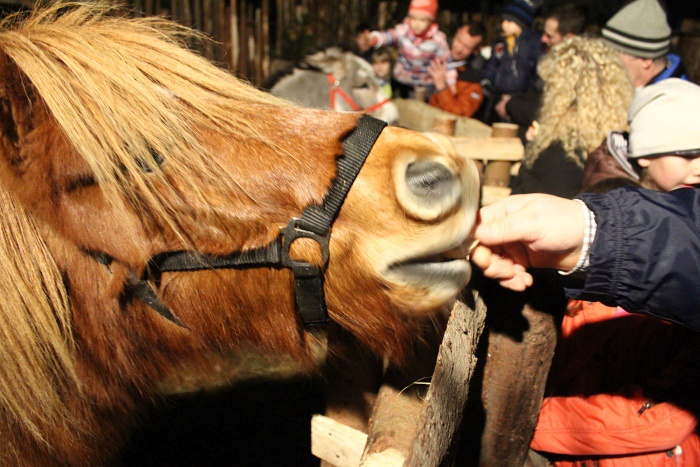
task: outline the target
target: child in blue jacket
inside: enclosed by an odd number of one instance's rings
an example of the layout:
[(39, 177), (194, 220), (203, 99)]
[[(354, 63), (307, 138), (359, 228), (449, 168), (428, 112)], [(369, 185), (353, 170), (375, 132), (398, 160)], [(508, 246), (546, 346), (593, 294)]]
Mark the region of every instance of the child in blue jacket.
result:
[(509, 100), (511, 95), (520, 95), (525, 91), (530, 83), (536, 76), (538, 62), (543, 52), (543, 46), (539, 35), (530, 29), (535, 15), (535, 7), (527, 0), (514, 0), (504, 8), (502, 25), (503, 37), (495, 41), (492, 46), (491, 56), (485, 66), (483, 74), (486, 86), (492, 96), (491, 100), (495, 103), (502, 99)]

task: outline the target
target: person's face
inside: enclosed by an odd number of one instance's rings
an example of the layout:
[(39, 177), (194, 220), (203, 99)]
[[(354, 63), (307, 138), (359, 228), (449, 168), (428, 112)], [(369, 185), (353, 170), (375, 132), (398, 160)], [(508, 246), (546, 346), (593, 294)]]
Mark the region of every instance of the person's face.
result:
[(648, 175), (655, 184), (662, 190), (667, 192), (678, 188), (687, 187), (691, 187), (700, 188), (700, 153), (686, 157), (674, 155), (669, 155), (650, 158), (640, 158), (638, 162), (640, 166), (646, 168)]
[(501, 27), (505, 36), (518, 35), (523, 31), (518, 24), (505, 18), (502, 22)]
[(461, 28), (456, 33), (452, 42), (451, 53), (455, 61), (463, 60), (472, 55), (476, 54), (483, 40), (482, 36), (471, 36), (468, 31), (468, 28)]
[(429, 27), (432, 24), (433, 20), (428, 16), (418, 14), (414, 14), (409, 16), (409, 24), (411, 28), (416, 35), (420, 35), (424, 33)]
[(391, 63), (388, 61), (375, 61), (371, 64), (378, 78), (382, 78), (383, 79), (389, 76)]
[(619, 54), (625, 67), (629, 80), (635, 88), (646, 85), (646, 69), (648, 68), (647, 63), (650, 59), (645, 59), (633, 56), (625, 53), (619, 52)]
[(547, 50), (561, 42), (564, 38), (559, 31), (559, 24), (557, 18), (546, 18), (543, 29), (543, 33), (541, 37), (541, 41), (545, 44)]
[(360, 53), (364, 53), (371, 48), (370, 35), (370, 31), (365, 29), (365, 30), (358, 32), (355, 37), (355, 41), (357, 45), (358, 49)]

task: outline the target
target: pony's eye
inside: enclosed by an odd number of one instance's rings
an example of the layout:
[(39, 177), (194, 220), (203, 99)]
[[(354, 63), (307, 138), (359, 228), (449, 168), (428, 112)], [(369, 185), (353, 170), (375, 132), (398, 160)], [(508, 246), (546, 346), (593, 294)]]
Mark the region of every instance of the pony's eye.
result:
[(363, 83), (361, 83), (354, 86), (353, 89), (368, 89), (369, 87), (369, 83), (365, 82)]
[(410, 191), (421, 198), (432, 199), (440, 199), (452, 190), (454, 182), (454, 176), (444, 165), (429, 161), (419, 161), (411, 164), (407, 167), (406, 174), (406, 181)]

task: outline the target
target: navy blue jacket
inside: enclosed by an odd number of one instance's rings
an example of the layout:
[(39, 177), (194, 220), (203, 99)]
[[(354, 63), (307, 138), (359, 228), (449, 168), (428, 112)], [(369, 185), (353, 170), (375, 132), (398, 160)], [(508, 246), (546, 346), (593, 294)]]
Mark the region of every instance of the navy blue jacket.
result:
[(492, 92), (498, 95), (505, 94), (518, 95), (524, 93), (530, 83), (536, 76), (538, 62), (543, 52), (542, 42), (539, 35), (529, 30), (524, 30), (516, 40), (513, 55), (508, 54), (507, 45), (504, 38), (495, 41), (492, 46), (491, 55), (484, 68), (483, 77), (491, 83)]
[(603, 302), (609, 305), (617, 305), (630, 312), (639, 312), (686, 325), (700, 331), (700, 189), (684, 188), (665, 193), (635, 188), (621, 188), (602, 194), (583, 194), (579, 196), (595, 214), (597, 232), (590, 253), (590, 263), (582, 289), (566, 289), (569, 297)]

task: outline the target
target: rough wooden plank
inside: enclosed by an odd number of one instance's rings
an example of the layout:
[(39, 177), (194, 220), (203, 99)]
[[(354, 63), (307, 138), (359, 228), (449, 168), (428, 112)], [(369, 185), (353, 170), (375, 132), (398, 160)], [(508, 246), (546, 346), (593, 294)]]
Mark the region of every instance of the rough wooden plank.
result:
[(436, 117), (451, 117), (456, 118), (455, 131), (455, 135), (467, 137), (482, 138), (487, 138), (491, 136), (493, 129), (488, 125), (475, 119), (455, 115), (423, 102), (413, 99), (405, 99), (397, 98), (392, 100), (397, 107), (399, 114), (399, 126), (420, 132), (433, 131)]
[(484, 161), (518, 161), (522, 159), (524, 155), (524, 147), (522, 143), (518, 138), (501, 137), (477, 138), (456, 136), (450, 138), (459, 154), (465, 157), (472, 159)]
[(415, 436), (416, 429), (422, 408), (422, 397), (425, 392), (422, 388), (415, 386), (404, 388), (391, 384), (385, 383), (379, 391), (370, 423), (370, 429), (366, 447), (360, 465), (366, 467), (380, 465), (386, 465), (386, 458), (394, 459), (395, 465), (402, 465), (406, 455)]
[(514, 293), (501, 288), (495, 282), (477, 278), (476, 286), (484, 300), (488, 309), (485, 331), (477, 353), (480, 358), (476, 373), (481, 376), (472, 379), (470, 390), (472, 394), (481, 394), (481, 398), (469, 397), (458, 457), (461, 465), (495, 465), (522, 466), (527, 456), (530, 441), (535, 428), (556, 341), (556, 329), (554, 316), (563, 314), (566, 306), (566, 299), (559, 284), (560, 278), (555, 271), (537, 271), (535, 275), (535, 284), (524, 293)]
[(426, 336), (426, 346), (416, 350), (416, 354), (411, 358), (411, 367), (401, 370), (391, 367), (386, 370), (383, 384), (379, 391), (369, 423), (369, 437), (361, 463), (362, 467), (385, 465), (402, 465), (412, 445), (429, 385), (428, 384), (434, 370), (439, 346), (446, 325), (444, 321), (432, 336)]
[(475, 293), (473, 304), (469, 306), (462, 302), (457, 302), (453, 309), (439, 352), (429, 391), (425, 401), (417, 428), (416, 436), (404, 465), (409, 466), (431, 466), (444, 465), (448, 462), (451, 450), (458, 437), (469, 389), (469, 384), (476, 366), (475, 352), (484, 327), (486, 306)]
[(360, 465), (360, 461), (367, 439), (367, 434), (322, 415), (313, 415), (311, 422), (311, 451), (313, 455), (326, 462), (337, 467), (356, 467)]
[(526, 305), (522, 314), (529, 324), (529, 328), (521, 341), (515, 340), (504, 334), (492, 335), (489, 346), (490, 361), (487, 365), (484, 375), (484, 404), (487, 409), (486, 429), (482, 441), (482, 459), (498, 459), (503, 461), (505, 465), (520, 465), (524, 462), (542, 401), (546, 381), (556, 341), (556, 332), (552, 316), (538, 311)]

